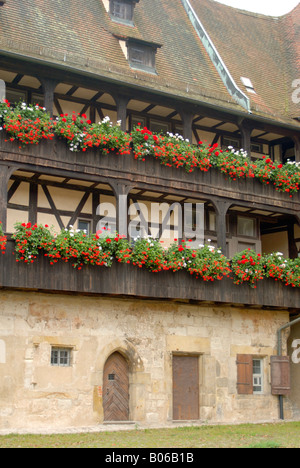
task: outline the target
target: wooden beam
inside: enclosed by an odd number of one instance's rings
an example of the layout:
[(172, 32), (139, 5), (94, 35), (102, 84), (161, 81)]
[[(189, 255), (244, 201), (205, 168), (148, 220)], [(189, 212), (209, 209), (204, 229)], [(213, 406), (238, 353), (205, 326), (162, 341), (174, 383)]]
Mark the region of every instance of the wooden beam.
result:
[(47, 187), (43, 185), (42, 187), (48, 201), (55, 216), (61, 230), (65, 229), (64, 223), (62, 222), (59, 211), (58, 211)]
[(71, 226), (72, 224), (72, 227), (79, 216), (90, 195), (89, 191), (88, 193), (87, 191), (83, 196), (75, 211), (70, 220), (67, 227)]
[(10, 166), (4, 165), (0, 167), (0, 220), (2, 224), (2, 227), (4, 232), (6, 231), (7, 221), (7, 214), (8, 192), (8, 182), (12, 174), (16, 169), (17, 168)]
[(32, 224), (36, 224), (37, 222), (37, 215), (38, 195), (38, 187), (36, 184), (32, 183), (30, 184), (29, 193), (29, 220)]

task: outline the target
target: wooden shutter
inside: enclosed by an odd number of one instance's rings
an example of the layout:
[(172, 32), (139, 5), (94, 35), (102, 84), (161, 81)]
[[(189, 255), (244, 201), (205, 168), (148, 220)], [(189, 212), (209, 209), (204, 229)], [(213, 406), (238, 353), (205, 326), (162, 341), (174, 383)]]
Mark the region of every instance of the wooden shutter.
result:
[(271, 379), (272, 395), (288, 395), (291, 389), (290, 378), (290, 361), (288, 356), (271, 356)]
[(246, 355), (238, 354), (237, 357), (237, 388), (238, 394), (243, 394), (248, 395), (253, 394), (253, 355)]

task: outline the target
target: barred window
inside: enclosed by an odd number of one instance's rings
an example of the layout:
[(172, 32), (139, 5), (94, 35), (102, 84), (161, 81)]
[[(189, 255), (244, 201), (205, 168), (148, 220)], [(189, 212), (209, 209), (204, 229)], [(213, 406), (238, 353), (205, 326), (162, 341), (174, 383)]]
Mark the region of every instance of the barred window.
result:
[(51, 354), (51, 365), (54, 366), (63, 367), (67, 367), (71, 366), (71, 348), (64, 348), (52, 347)]

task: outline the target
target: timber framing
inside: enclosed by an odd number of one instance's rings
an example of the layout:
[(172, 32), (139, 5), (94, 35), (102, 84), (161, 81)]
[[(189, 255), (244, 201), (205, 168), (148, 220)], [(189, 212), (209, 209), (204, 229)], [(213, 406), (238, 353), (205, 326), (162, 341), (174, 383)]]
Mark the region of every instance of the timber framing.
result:
[(4, 136), (0, 134), (0, 164), (11, 168), (11, 172), (20, 170), (53, 176), (90, 181), (96, 183), (112, 184), (113, 183), (129, 184), (134, 188), (151, 191), (161, 192), (163, 186), (166, 193), (184, 197), (200, 198), (204, 196), (213, 202), (221, 200), (233, 205), (237, 203), (242, 206), (247, 206), (254, 209), (270, 210), (299, 217), (300, 209), (300, 197), (298, 193), (292, 198), (285, 194), (278, 192), (271, 186), (266, 186), (256, 180), (243, 180), (230, 182), (220, 173), (213, 169), (206, 173), (196, 170), (189, 174), (180, 169), (165, 167), (153, 158), (149, 158), (145, 162), (134, 159), (133, 155), (121, 156), (113, 153), (106, 155), (92, 149), (85, 153), (72, 153), (64, 142), (56, 138), (52, 141), (43, 142), (38, 146), (31, 148), (20, 148), (16, 143), (6, 142)]

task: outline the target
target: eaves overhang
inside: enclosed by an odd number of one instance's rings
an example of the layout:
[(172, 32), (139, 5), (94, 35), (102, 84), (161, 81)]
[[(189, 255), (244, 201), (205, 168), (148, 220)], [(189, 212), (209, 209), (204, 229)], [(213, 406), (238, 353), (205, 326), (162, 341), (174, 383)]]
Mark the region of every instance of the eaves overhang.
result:
[(0, 49), (0, 55), (4, 56), (8, 58), (34, 64), (41, 67), (47, 67), (69, 73), (79, 76), (83, 76), (91, 80), (97, 81), (101, 80), (102, 82), (111, 83), (118, 86), (122, 85), (146, 94), (152, 93), (159, 96), (162, 96), (170, 101), (170, 106), (174, 105), (174, 101), (193, 106), (206, 108), (219, 113), (224, 116), (233, 116), (241, 120), (247, 119), (249, 121), (258, 122), (264, 125), (269, 125), (290, 130), (290, 131), (300, 133), (300, 125), (293, 124), (251, 113), (242, 110), (227, 107), (201, 100), (191, 96), (181, 95), (177, 93), (173, 93), (169, 87), (165, 91), (156, 87), (154, 89), (149, 86), (138, 83), (136, 78), (133, 83), (122, 79), (122, 75), (114, 77), (109, 73), (108, 75), (96, 73), (73, 66), (67, 63), (59, 63), (9, 51)]

